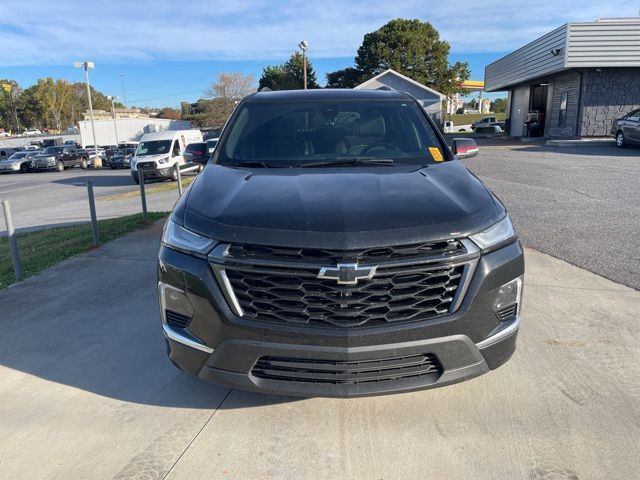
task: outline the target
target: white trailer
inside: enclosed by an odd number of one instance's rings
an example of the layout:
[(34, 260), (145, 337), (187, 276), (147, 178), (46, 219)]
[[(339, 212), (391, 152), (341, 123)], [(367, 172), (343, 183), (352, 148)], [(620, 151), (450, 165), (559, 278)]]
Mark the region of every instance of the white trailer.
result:
[(80, 138), (82, 147), (89, 145), (116, 145), (123, 142), (138, 141), (146, 134), (168, 130), (189, 130), (191, 126), (189, 121), (149, 118), (123, 118), (115, 120), (116, 124), (114, 126), (114, 120), (97, 120), (94, 122), (96, 139), (94, 140), (91, 127), (91, 122), (87, 120), (79, 122)]

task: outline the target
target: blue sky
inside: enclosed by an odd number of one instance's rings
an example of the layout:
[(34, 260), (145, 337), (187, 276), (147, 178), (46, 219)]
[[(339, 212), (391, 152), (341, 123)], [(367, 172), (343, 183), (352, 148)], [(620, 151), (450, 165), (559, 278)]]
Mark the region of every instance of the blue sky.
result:
[(3, 43), (0, 58), (0, 78), (14, 78), (25, 88), (45, 76), (82, 82), (83, 72), (72, 67), (74, 61), (87, 59), (95, 61), (96, 67), (91, 73), (92, 84), (105, 94), (123, 96), (122, 78), (125, 84), (127, 104), (142, 106), (177, 106), (181, 100), (192, 101), (201, 97), (219, 72), (240, 71), (258, 78), (263, 66), (284, 62), (304, 37), (310, 44), (309, 54), (321, 83), (326, 72), (353, 65), (353, 59), (365, 33), (372, 31), (394, 17), (417, 18), (431, 22), (452, 46), (450, 61), (469, 61), (473, 79), (482, 80), (485, 65), (514, 49), (569, 21), (590, 21), (600, 17), (638, 15), (639, 3), (632, 0), (585, 1), (575, 0), (553, 1), (538, 0), (534, 5), (503, 0), (437, 2), (430, 0), (396, 0), (392, 2), (375, 0), (271, 0), (206, 1), (202, 0), (115, 0), (98, 2), (35, 0), (27, 1), (3, 0), (0, 4), (0, 37)]

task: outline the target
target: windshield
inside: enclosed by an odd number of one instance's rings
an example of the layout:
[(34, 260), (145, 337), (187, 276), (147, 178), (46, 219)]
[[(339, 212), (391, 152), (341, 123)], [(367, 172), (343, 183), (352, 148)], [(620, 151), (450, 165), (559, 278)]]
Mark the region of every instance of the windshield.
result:
[(444, 160), (444, 154), (434, 131), (414, 101), (406, 100), (357, 101), (317, 101), (266, 103), (245, 103), (235, 117), (217, 161), (222, 164), (236, 164), (261, 162), (267, 166), (291, 166), (335, 160), (391, 159), (401, 163), (425, 164)]
[(26, 152), (17, 152), (19, 153), (15, 153), (8, 158), (12, 159), (18, 159), (26, 157), (29, 154)]
[(171, 144), (171, 140), (158, 140), (154, 141), (148, 141), (140, 143), (138, 147), (136, 152), (136, 156), (155, 155), (169, 153)]
[(62, 152), (64, 147), (58, 146), (54, 147), (48, 147), (44, 149), (43, 154), (53, 154), (60, 153)]

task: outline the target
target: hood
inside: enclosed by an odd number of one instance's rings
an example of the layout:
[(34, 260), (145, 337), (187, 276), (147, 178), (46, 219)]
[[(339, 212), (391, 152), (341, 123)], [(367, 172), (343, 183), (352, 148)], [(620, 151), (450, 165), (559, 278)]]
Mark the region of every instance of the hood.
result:
[(211, 164), (200, 175), (174, 210), (174, 220), (191, 230), (218, 240), (241, 243), (344, 249), (403, 244), (469, 235), (491, 225), (504, 216), (504, 208), (484, 185), (458, 161), (450, 161), (425, 168), (410, 166), (315, 169), (237, 169)]

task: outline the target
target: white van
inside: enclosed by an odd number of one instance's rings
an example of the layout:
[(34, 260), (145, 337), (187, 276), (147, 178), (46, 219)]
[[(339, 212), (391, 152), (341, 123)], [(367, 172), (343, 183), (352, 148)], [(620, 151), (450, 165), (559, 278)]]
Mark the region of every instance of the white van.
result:
[(134, 156), (131, 161), (131, 175), (135, 182), (139, 184), (139, 169), (144, 171), (144, 179), (166, 179), (177, 180), (175, 165), (178, 164), (181, 172), (197, 170), (201, 168), (201, 164), (186, 163), (183, 154), (186, 146), (191, 143), (203, 141), (202, 132), (196, 129), (189, 130), (169, 130), (145, 134), (138, 145)]

